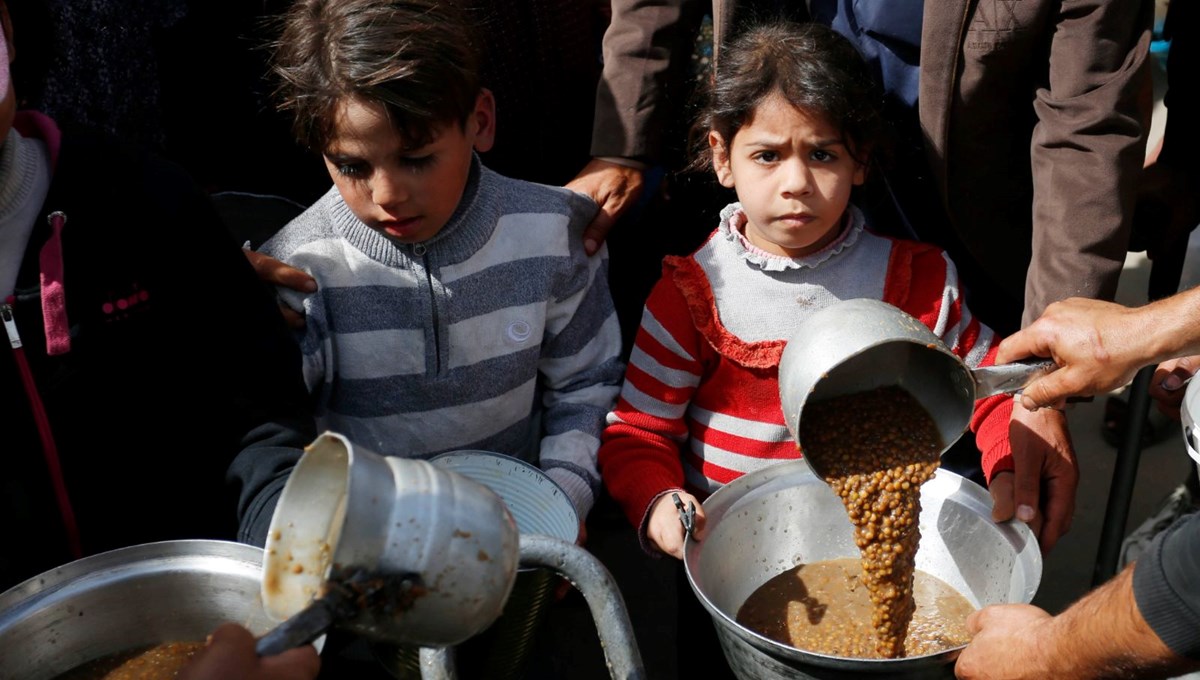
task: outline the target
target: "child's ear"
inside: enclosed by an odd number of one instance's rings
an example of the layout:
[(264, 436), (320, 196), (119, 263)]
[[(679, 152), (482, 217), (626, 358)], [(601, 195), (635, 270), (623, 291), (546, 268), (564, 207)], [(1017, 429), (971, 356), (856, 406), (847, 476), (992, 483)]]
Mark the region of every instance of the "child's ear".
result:
[(863, 146), (861, 150), (854, 154), (854, 158), (861, 158), (862, 162), (856, 161), (856, 166), (853, 181), (853, 186), (860, 186), (865, 183), (870, 167), (872, 146)]
[(727, 188), (735, 188), (729, 158), (728, 148), (720, 134), (715, 131), (710, 131), (708, 135), (713, 167), (720, 184)]
[(496, 127), (496, 107), (494, 95), (488, 88), (482, 88), (476, 100), (475, 110), (470, 114), (468, 125), (475, 127), (473, 146), (475, 150), (481, 153), (489, 151), (494, 146)]

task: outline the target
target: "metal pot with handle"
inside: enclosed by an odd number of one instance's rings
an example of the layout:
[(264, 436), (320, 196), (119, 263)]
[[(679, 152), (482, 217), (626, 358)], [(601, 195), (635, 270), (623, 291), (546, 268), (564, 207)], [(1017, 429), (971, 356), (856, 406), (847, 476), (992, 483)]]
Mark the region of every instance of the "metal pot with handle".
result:
[[(1049, 359), (977, 368), (968, 367), (945, 343), (918, 319), (885, 302), (873, 299), (854, 299), (838, 302), (812, 314), (788, 342), (779, 364), (779, 387), (785, 422), (801, 450), (800, 418), (807, 403), (892, 385), (906, 388), (935, 420), (945, 451), (967, 430), (976, 400), (997, 394), (1017, 392), (1034, 379), (1058, 367)], [(810, 459), (814, 471), (824, 478), (823, 471)]]
[(263, 563), (262, 600), (267, 613), (276, 620), (288, 620), (259, 643), (260, 654), (284, 650), (333, 625), (374, 640), (434, 647), (456, 645), (488, 627), (500, 614), (516, 579), (519, 557), (519, 533), (514, 519), (501, 497), (484, 485), (421, 460), (385, 457), (353, 445), (342, 435), (326, 432), (310, 445), (289, 478), (273, 516)]

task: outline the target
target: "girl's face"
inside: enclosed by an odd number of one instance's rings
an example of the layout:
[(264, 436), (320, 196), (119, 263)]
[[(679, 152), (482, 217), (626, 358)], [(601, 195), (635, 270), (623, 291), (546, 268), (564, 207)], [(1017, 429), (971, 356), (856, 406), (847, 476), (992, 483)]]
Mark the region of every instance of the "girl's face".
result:
[(491, 94), (485, 91), (477, 100), (475, 111), (468, 118), (465, 129), (454, 123), (434, 126), (433, 141), (419, 148), (410, 147), (393, 126), (384, 106), (378, 102), (350, 99), (342, 102), (335, 120), (335, 132), (323, 155), (328, 171), (347, 206), (365, 224), (400, 243), (418, 243), (432, 238), (446, 225), (456, 210), (469, 177), (473, 149), (484, 151), (490, 148), (494, 126), (494, 105)]
[(734, 189), (748, 219), (744, 234), (751, 243), (767, 252), (788, 257), (799, 257), (817, 252), (838, 237), (853, 186), (863, 184), (866, 168), (854, 159), (842, 142), (839, 129), (823, 118), (798, 109), (776, 92), (761, 101), (728, 145), (716, 131), (708, 134), (716, 173), (721, 185)]

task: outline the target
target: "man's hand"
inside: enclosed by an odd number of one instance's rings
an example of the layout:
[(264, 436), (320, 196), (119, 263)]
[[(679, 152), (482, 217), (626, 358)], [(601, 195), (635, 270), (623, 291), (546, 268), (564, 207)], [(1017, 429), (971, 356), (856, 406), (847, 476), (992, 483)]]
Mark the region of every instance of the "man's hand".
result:
[(1185, 384), (1196, 372), (1200, 365), (1200, 356), (1194, 355), (1166, 361), (1159, 364), (1156, 369), (1150, 384), (1149, 393), (1156, 403), (1161, 412), (1176, 420), (1180, 420), (1180, 409), (1185, 393)]
[[(299, 269), (295, 268), (267, 255), (250, 250), (244, 250), (246, 256), (261, 281), (273, 286), (280, 286), (303, 293), (314, 293), (317, 289), (316, 281), (307, 273)], [(291, 327), (299, 329), (304, 327), (305, 323), (303, 314), (281, 303), (279, 308), (285, 319)]]
[(1143, 363), (1145, 348), (1144, 330), (1138, 320), (1137, 311), (1113, 303), (1081, 298), (1072, 298), (1051, 304), (1040, 318), (1026, 328), (1005, 339), (999, 346), (996, 360), (997, 364), (1007, 363), (1030, 356), (1051, 357), (1060, 368), (1036, 380), (1026, 387), (1017, 402), (1029, 409), (1044, 407), (1062, 407), (1067, 396), (1100, 394), (1122, 386), (1129, 382)]
[(1029, 525), (1037, 537), (1042, 554), (1048, 553), (1060, 538), (1069, 530), (1073, 517), (1079, 472), (1064, 414), (1056, 410), (1029, 411), (1019, 404), (1014, 404), (1010, 430), (1014, 471), (998, 473), (990, 482), (989, 489), (993, 499), (993, 521), (1005, 521), (1015, 516)]
[(644, 185), (643, 170), (598, 159), (593, 159), (565, 188), (590, 196), (599, 206), (599, 211), (584, 232), (584, 243), (586, 252), (591, 255), (597, 251), (611, 229), (622, 214), (631, 207), (640, 195)]
[(968, 631), (972, 636), (972, 640), (959, 656), (955, 666), (955, 675), (962, 680), (1042, 680), (1063, 676), (1055, 674), (1051, 659), (1047, 659), (1040, 641), (1043, 630), (1052, 619), (1045, 611), (1031, 605), (1000, 605), (986, 607), (971, 614), (966, 623)]
[(246, 628), (235, 624), (226, 623), (217, 628), (210, 637), (206, 648), (197, 654), (179, 673), (178, 680), (311, 680), (317, 677), (320, 667), (320, 659), (312, 645), (304, 645), (271, 657), (258, 658), (255, 648), (256, 639)]
[[(682, 560), (685, 540), (685, 531), (678, 512), (670, 493), (666, 493), (659, 497), (652, 506), (647, 526), (647, 538), (657, 549), (666, 554)], [(677, 494), (685, 507), (695, 503), (695, 514), (694, 537), (698, 540), (703, 536), (705, 524), (705, 515), (701, 503), (692, 495), (681, 490)]]

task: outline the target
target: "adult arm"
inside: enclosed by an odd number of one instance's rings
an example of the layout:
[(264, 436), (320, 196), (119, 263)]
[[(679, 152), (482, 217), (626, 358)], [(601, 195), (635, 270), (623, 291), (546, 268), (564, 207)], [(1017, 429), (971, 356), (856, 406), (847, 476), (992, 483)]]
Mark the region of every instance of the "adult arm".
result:
[(249, 630), (237, 624), (227, 623), (218, 627), (210, 637), (205, 648), (194, 657), (179, 673), (180, 680), (311, 680), (317, 677), (320, 666), (320, 659), (312, 645), (304, 645), (273, 656), (260, 658), (255, 651), (256, 640)]
[(659, 160), (665, 119), (672, 109), (668, 103), (684, 65), (679, 46), (690, 40), (692, 27), (684, 19), (686, 8), (693, 0), (615, 0), (611, 3), (612, 17), (603, 40), (603, 71), (598, 84), (593, 123), (592, 160), (566, 187), (593, 197), (600, 209), (584, 234), (586, 252), (593, 254), (620, 216), (634, 204), (643, 189), (645, 164)]
[(1140, 367), (1175, 357), (1200, 353), (1200, 288), (1195, 288), (1135, 309), (1091, 299), (1075, 298), (1050, 305), (1042, 317), (1028, 327), (1004, 340), (999, 347), (997, 362), (1006, 363), (1033, 355), (1052, 358), (1061, 368), (1027, 385), (1020, 398), (1027, 408), (1061, 405), (1067, 396), (1086, 396), (1106, 392), (1128, 383)]
[(1117, 2), (1093, 0), (1081, 3), (1062, 3), (1050, 37), (1048, 83), (1036, 91), (1034, 105), (1037, 121), (1033, 134), (1031, 156), (1034, 193), (1032, 259), (1026, 282), (1024, 324), (1034, 321), (1051, 302), (1073, 296), (1112, 300), (1128, 246), (1132, 211), (1143, 162), (1151, 109), (1148, 61), (1152, 5), (1149, 1)]
[[(309, 293), (315, 292), (317, 288), (316, 281), (307, 273), (268, 255), (251, 250), (245, 250), (245, 255), (259, 279), (268, 285), (286, 288), (296, 292)], [(279, 308), (289, 326), (296, 329), (303, 328), (305, 322), (304, 315), (281, 302)]]
[[(652, 511), (657, 503), (672, 491), (682, 490), (684, 479), (680, 450), (689, 436), (685, 415), (703, 373), (700, 345), (703, 341), (691, 321), (686, 302), (667, 273), (649, 294), (618, 402), (608, 419), (599, 454), (600, 467), (606, 488), (637, 530), (641, 544), (648, 552), (657, 547), (673, 548), (666, 536), (649, 537), (648, 532)], [(682, 529), (680, 525), (678, 547), (682, 550)], [(697, 518), (701, 513), (701, 506), (697, 503)]]
[(1032, 605), (1002, 605), (986, 607), (968, 617), (967, 626), (973, 637), (956, 662), (955, 673), (962, 680), (1031, 680), (1049, 678), (1083, 678), (1163, 677), (1195, 665), (1171, 651), (1143, 617), (1134, 595), (1135, 565), (1127, 568), (1112, 580), (1088, 594), (1059, 615), (1053, 617)]
[[(1035, 414), (1014, 407), (1012, 398), (1004, 394), (977, 400), (970, 422), (981, 456), (981, 464), (993, 501), (993, 519), (1003, 522), (1015, 516), (1031, 525), (1043, 551), (1049, 551), (1070, 526), (1079, 476), (1072, 444), (1062, 413)], [(898, 245), (893, 267), (907, 262), (904, 269), (895, 269), (894, 276), (909, 283), (893, 288), (887, 299), (923, 321), (969, 367), (993, 365), (998, 351), (998, 338), (990, 328), (978, 321), (964, 302), (955, 265), (939, 248), (907, 242)], [(903, 299), (894, 299), (895, 291), (903, 291)]]

